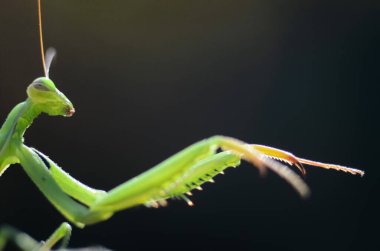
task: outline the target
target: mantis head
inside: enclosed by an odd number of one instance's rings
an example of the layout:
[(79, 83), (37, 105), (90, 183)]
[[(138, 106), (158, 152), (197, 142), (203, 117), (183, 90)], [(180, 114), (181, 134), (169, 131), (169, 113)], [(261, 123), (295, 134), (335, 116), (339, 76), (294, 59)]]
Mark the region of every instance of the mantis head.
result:
[(52, 80), (46, 77), (41, 77), (36, 79), (28, 86), (27, 91), (28, 96), (31, 101), (40, 111), (52, 116), (56, 116), (61, 115), (61, 116), (70, 117), (74, 114), (75, 110), (71, 102), (63, 93), (58, 90)]

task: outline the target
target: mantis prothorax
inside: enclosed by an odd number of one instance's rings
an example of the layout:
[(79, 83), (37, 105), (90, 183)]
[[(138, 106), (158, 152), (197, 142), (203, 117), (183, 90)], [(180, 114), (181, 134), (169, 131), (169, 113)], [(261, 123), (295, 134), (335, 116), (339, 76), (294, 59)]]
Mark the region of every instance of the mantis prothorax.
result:
[(41, 113), (45, 113), (51, 116), (62, 116), (69, 117), (73, 115), (75, 111), (72, 103), (63, 93), (59, 91), (48, 75), (52, 53), (48, 53), (45, 61), (42, 36), (40, 5), (40, 0), (38, 0), (39, 8), (41, 48), (45, 77), (36, 78), (27, 88), (27, 99), (15, 107), (8, 116), (0, 131), (0, 175), (6, 170), (9, 165), (19, 163), (27, 174), (51, 203), (71, 222), (81, 228), (88, 224), (92, 224), (109, 219), (116, 212), (140, 205), (155, 207), (166, 205), (168, 198), (181, 198), (192, 206), (192, 202), (187, 197), (193, 189), (201, 189), (201, 185), (206, 182), (213, 182), (213, 177), (222, 173), (226, 168), (239, 166), (241, 160), (245, 160), (256, 166), (262, 174), (268, 169), (273, 171), (286, 180), (303, 197), (307, 197), (310, 192), (308, 187), (298, 174), (281, 162), (296, 166), (302, 174), (305, 174), (304, 164), (342, 171), (354, 174), (364, 175), (363, 171), (338, 165), (328, 164), (303, 159), (281, 150), (261, 145), (253, 145), (227, 136), (214, 136), (195, 143), (176, 154), (149, 170), (107, 192), (91, 188), (80, 182), (65, 172), (47, 156), (35, 149), (24, 144), (23, 136), (26, 130)]

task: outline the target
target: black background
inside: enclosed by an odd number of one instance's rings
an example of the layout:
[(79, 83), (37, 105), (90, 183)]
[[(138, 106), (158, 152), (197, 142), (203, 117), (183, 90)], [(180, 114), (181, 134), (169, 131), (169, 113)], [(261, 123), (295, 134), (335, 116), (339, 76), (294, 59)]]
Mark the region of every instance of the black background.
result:
[[(41, 116), (27, 132), (26, 143), (39, 149), (48, 155), (76, 178), (96, 188), (109, 189), (142, 172), (195, 141), (217, 134), (229, 135), (250, 142), (282, 148), (307, 158), (359, 167), (367, 172), (365, 178), (309, 167), (307, 181), (313, 191), (310, 200), (301, 200), (288, 184), (272, 173), (264, 179), (260, 178), (256, 169), (245, 163), (237, 170), (227, 170), (226, 175), (216, 177), (216, 184), (204, 185), (204, 192), (195, 192), (193, 209), (178, 201), (171, 201), (167, 208), (160, 209), (134, 208), (117, 214), (109, 220), (80, 230), (74, 229), (71, 247), (99, 244), (117, 250), (324, 250), (379, 250), (379, 208), (377, 204), (379, 187), (378, 145), (378, 110), (380, 1), (298, 1), (186, 0), (156, 1), (43, 0), (45, 43), (58, 49), (58, 56), (50, 76), (75, 105), (77, 113), (71, 118)], [(24, 99), (26, 86), (42, 73), (38, 40), (36, 0), (0, 0), (0, 118), (4, 119), (13, 106)], [(45, 239), (64, 219), (46, 200), (19, 166), (15, 164), (0, 179), (0, 223), (8, 223), (21, 229), (38, 239)]]

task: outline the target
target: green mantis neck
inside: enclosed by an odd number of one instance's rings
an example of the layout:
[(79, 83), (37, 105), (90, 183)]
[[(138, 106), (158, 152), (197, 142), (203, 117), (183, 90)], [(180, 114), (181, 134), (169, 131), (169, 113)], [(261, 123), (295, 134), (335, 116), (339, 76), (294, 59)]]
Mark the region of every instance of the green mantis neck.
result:
[(40, 114), (40, 112), (36, 105), (31, 102), (32, 101), (28, 99), (14, 107), (3, 125), (0, 130), (0, 177), (10, 164), (18, 163), (19, 161), (16, 153), (19, 148), (23, 143), (23, 136), (26, 130), (31, 124), (36, 117)]
[(18, 140), (22, 142), (23, 136), (26, 130), (32, 123), (35, 118), (41, 113), (35, 104), (28, 98), (27, 100), (17, 105), (11, 112), (7, 118), (3, 126), (0, 131), (0, 148), (6, 144), (11, 140)]

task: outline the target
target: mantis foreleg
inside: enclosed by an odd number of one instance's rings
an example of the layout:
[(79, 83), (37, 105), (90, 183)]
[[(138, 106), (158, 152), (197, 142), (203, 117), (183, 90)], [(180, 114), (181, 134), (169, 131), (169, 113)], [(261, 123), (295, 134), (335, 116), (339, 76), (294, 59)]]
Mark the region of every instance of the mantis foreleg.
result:
[(165, 202), (166, 199), (177, 197), (182, 198), (189, 202), (186, 198), (185, 194), (189, 192), (193, 189), (201, 189), (201, 185), (206, 182), (211, 181), (214, 176), (223, 172), (223, 170), (229, 167), (235, 167), (240, 164), (240, 158), (231, 152), (227, 151), (205, 157), (195, 163), (187, 165), (180, 169), (166, 180), (160, 181), (149, 187), (141, 187), (138, 189), (139, 182), (140, 184), (144, 178), (145, 173), (119, 186), (112, 190), (105, 196), (99, 199), (91, 208), (93, 211), (103, 210), (119, 211), (136, 205), (143, 204), (155, 207)]
[[(28, 174), (44, 194), (63, 215), (78, 226), (82, 227), (87, 224), (92, 224), (109, 218), (115, 212), (139, 205), (156, 206), (166, 203), (166, 199), (179, 197), (192, 204), (185, 195), (205, 182), (211, 181), (214, 176), (222, 172), (227, 167), (234, 167), (240, 164), (240, 160), (243, 159), (257, 166), (262, 174), (268, 168), (276, 173), (287, 181), (304, 197), (308, 196), (309, 188), (296, 173), (286, 166), (269, 158), (274, 158), (295, 165), (303, 171), (302, 163), (306, 163), (304, 159), (300, 159), (289, 153), (278, 149), (256, 145), (250, 145), (233, 138), (222, 136), (215, 136), (210, 138), (197, 142), (176, 154), (149, 170), (107, 192), (90, 188), (71, 177), (46, 156), (36, 150), (24, 146), (20, 146), (20, 162)], [(349, 171), (360, 173), (355, 168)], [(347, 171), (345, 167), (337, 166)], [(222, 152), (216, 153), (219, 148)], [(71, 198), (77, 199), (81, 204)]]
[[(105, 210), (119, 211), (135, 205), (164, 200), (171, 197), (180, 196), (196, 188), (201, 184), (210, 180), (229, 166), (237, 166), (242, 158), (254, 164), (264, 171), (266, 166), (276, 172), (294, 186), (297, 191), (303, 196), (308, 196), (309, 190), (305, 183), (289, 168), (279, 163), (266, 158), (264, 155), (255, 150), (248, 144), (232, 138), (221, 136), (215, 136), (210, 138), (196, 143), (183, 150), (150, 170), (123, 184), (110, 191), (104, 196), (97, 200), (94, 205), (90, 207), (92, 211)], [(218, 148), (229, 151), (219, 154), (215, 154)]]

